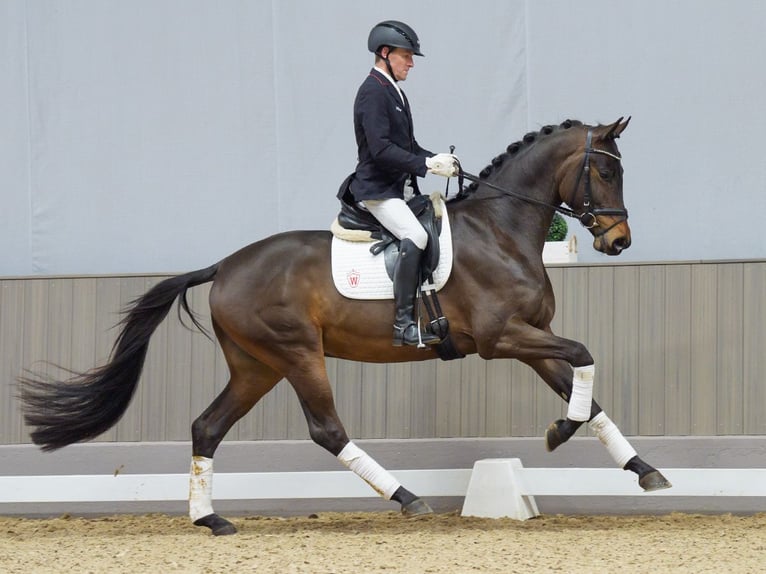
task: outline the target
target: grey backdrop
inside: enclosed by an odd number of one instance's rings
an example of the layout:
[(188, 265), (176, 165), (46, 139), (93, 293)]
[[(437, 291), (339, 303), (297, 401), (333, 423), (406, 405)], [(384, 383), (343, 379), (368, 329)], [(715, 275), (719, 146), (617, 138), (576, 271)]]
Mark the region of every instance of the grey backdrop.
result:
[[(625, 114), (634, 118), (619, 144), (625, 157), (625, 191), (635, 245), (620, 258), (626, 261), (766, 258), (763, 217), (766, 208), (766, 162), (764, 158), (766, 83), (761, 60), (766, 51), (766, 1), (619, 1), (487, 0), (480, 2), (394, 0), (384, 3), (354, 0), (310, 1), (96, 0), (38, 1), (0, 0), (0, 275), (176, 272), (208, 265), (249, 242), (283, 230), (328, 227), (337, 210), (334, 191), (356, 162), (351, 115), (354, 93), (372, 63), (365, 41), (371, 25), (387, 17), (405, 20), (419, 32), (426, 59), (419, 59), (404, 87), (413, 105), (418, 140), (436, 152), (454, 144), (467, 170), (475, 172), (522, 134), (571, 117), (590, 123), (608, 123)], [(584, 231), (571, 225), (580, 240), (580, 261), (605, 260), (591, 250)], [(428, 176), (425, 190), (444, 185), (444, 180)]]

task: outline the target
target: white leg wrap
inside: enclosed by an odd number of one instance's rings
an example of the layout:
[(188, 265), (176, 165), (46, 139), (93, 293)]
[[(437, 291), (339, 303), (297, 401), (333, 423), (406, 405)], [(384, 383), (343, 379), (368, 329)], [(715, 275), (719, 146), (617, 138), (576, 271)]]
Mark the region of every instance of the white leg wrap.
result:
[(193, 456), (191, 464), (190, 479), (189, 508), (189, 514), (192, 521), (195, 521), (214, 512), (212, 506), (213, 459), (200, 456)]
[(592, 393), (595, 370), (595, 364), (583, 367), (575, 367), (574, 369), (572, 393), (569, 400), (567, 417), (574, 421), (587, 421), (590, 417), (592, 398)]
[(603, 410), (588, 423), (590, 428), (605, 446), (607, 450), (620, 468), (623, 468), (628, 461), (633, 457), (637, 455), (637, 453), (620, 431), (613, 421), (612, 422)]
[(365, 452), (354, 444), (350, 440), (337, 457), (345, 466), (357, 474), (370, 485), (373, 489), (386, 499), (390, 499), (391, 497), (401, 485), (393, 476), (376, 462)]

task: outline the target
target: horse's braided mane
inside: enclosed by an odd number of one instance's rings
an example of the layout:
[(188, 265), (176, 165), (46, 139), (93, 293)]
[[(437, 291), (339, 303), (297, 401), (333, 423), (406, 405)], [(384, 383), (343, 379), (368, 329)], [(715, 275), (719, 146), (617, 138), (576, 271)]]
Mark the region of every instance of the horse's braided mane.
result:
[[(547, 125), (541, 128), (539, 132), (529, 132), (519, 141), (509, 144), (504, 152), (492, 159), (491, 164), (484, 168), (479, 174), (480, 179), (485, 179), (504, 163), (505, 160), (516, 156), (522, 149), (526, 149), (541, 138), (562, 130), (567, 130), (575, 126), (580, 126), (584, 124), (580, 121), (568, 119), (561, 123), (559, 126)], [(478, 188), (479, 183), (473, 182), (466, 189), (467, 192), (472, 193)]]

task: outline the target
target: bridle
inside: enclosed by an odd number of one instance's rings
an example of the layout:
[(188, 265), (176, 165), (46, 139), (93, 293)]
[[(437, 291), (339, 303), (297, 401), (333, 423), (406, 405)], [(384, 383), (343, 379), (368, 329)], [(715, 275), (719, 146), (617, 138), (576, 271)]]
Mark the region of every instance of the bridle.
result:
[[(592, 147), (593, 130), (589, 129), (586, 136), (585, 151), (582, 167), (578, 174), (572, 197), (576, 195), (580, 182), (584, 179), (584, 190), (583, 211), (579, 213), (567, 207), (547, 203), (498, 186), (460, 169), (459, 176), (459, 186), (463, 194), (462, 178), (501, 192), (501, 195), (492, 197), (512, 196), (527, 202), (545, 206), (562, 214), (576, 219), (595, 236), (603, 235), (611, 229), (628, 218), (628, 213), (625, 208), (603, 207), (595, 207), (591, 205), (592, 195), (590, 168), (591, 154), (602, 154), (621, 162), (621, 157), (608, 151)], [(621, 218), (606, 229), (601, 229), (597, 217), (601, 215), (611, 215)], [(598, 231), (593, 231), (595, 227), (599, 227)]]

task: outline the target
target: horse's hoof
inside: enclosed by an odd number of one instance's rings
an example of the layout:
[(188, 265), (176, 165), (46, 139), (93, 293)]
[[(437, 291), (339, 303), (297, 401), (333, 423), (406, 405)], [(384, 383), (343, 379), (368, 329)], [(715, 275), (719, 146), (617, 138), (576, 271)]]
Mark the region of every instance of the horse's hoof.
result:
[(559, 431), (559, 426), (564, 423), (563, 419), (560, 419), (550, 424), (546, 430), (545, 437), (545, 445), (548, 452), (554, 451), (557, 447), (566, 442)]
[(648, 492), (670, 488), (673, 486), (659, 471), (655, 470), (639, 478), (639, 484), (644, 491)]
[(406, 517), (410, 518), (428, 515), (433, 513), (433, 511), (428, 504), (418, 498), (408, 504), (402, 506), (401, 513)]
[(193, 524), (197, 526), (205, 526), (211, 529), (212, 534), (216, 536), (236, 534), (237, 530), (236, 527), (230, 522), (215, 513), (213, 513), (196, 520)]

